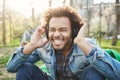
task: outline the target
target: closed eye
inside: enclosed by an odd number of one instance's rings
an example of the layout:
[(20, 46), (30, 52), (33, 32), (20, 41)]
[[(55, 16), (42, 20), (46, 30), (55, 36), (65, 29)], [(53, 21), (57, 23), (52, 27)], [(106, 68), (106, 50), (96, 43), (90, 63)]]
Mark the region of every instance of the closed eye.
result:
[(62, 28), (59, 30), (63, 32), (67, 31), (67, 28)]
[(61, 31), (68, 31), (66, 29), (62, 29)]
[(54, 32), (56, 30), (52, 28), (51, 29), (50, 27), (49, 32)]

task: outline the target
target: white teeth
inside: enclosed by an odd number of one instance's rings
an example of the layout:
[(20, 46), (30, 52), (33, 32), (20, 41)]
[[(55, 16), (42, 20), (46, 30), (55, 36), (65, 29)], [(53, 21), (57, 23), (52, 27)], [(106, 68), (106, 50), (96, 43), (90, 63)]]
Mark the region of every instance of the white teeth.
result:
[(64, 40), (54, 40), (54, 42), (59, 43), (60, 43)]

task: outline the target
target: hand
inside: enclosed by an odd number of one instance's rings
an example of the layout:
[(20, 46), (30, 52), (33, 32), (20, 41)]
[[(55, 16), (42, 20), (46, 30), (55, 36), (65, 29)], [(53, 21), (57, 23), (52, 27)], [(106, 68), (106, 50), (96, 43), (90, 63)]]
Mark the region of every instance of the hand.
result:
[(93, 47), (89, 42), (85, 40), (85, 38), (87, 27), (86, 23), (85, 22), (79, 31), (77, 36), (74, 40), (74, 43), (78, 45), (84, 53), (84, 54), (88, 56), (91, 51), (93, 48)]
[(87, 24), (85, 23), (83, 23), (83, 25), (80, 29), (78, 33), (78, 34), (74, 40), (75, 44), (76, 43), (81, 40), (85, 39), (87, 27)]
[(43, 46), (48, 42), (47, 38), (43, 38), (43, 36), (45, 33), (45, 27), (41, 26), (37, 28), (33, 34), (30, 41), (29, 45), (34, 47), (35, 48), (39, 48)]

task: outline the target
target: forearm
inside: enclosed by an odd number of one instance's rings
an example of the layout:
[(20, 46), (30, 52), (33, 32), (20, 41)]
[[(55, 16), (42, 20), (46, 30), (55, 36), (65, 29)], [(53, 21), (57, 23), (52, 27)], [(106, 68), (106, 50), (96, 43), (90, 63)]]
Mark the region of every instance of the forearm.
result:
[(21, 49), (23, 48), (18, 48), (16, 52), (16, 53), (13, 54), (7, 64), (7, 70), (10, 72), (16, 72), (21, 65), (28, 59), (30, 55), (26, 55), (21, 53)]
[(75, 41), (82, 51), (84, 52), (87, 57), (91, 51), (93, 48), (93, 47), (89, 42), (84, 39), (76, 38), (76, 40)]
[(92, 52), (94, 53), (95, 53), (95, 54), (89, 57), (88, 58), (89, 63), (99, 72), (106, 77), (111, 80), (119, 80), (120, 78), (120, 68), (119, 70), (120, 66), (120, 62), (119, 62), (106, 53), (104, 50), (98, 48), (98, 49), (93, 48), (96, 49)]
[(36, 48), (29, 43), (25, 45), (22, 51), (23, 54), (27, 54), (27, 55), (32, 53)]
[(35, 63), (39, 60), (40, 60), (39, 56), (38, 55), (38, 51), (37, 50), (33, 51), (32, 55), (28, 55), (27, 53), (27, 55), (21, 52), (22, 50), (22, 48), (18, 48), (16, 52), (16, 53), (13, 54), (7, 64), (7, 70), (10, 72), (16, 72), (20, 66), (27, 62), (34, 64)]

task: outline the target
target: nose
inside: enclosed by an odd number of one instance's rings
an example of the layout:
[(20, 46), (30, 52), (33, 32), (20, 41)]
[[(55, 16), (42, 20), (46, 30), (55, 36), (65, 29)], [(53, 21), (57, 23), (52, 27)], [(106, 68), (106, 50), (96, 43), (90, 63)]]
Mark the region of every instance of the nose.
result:
[(60, 37), (60, 32), (59, 31), (55, 31), (54, 34), (55, 39), (56, 38)]

